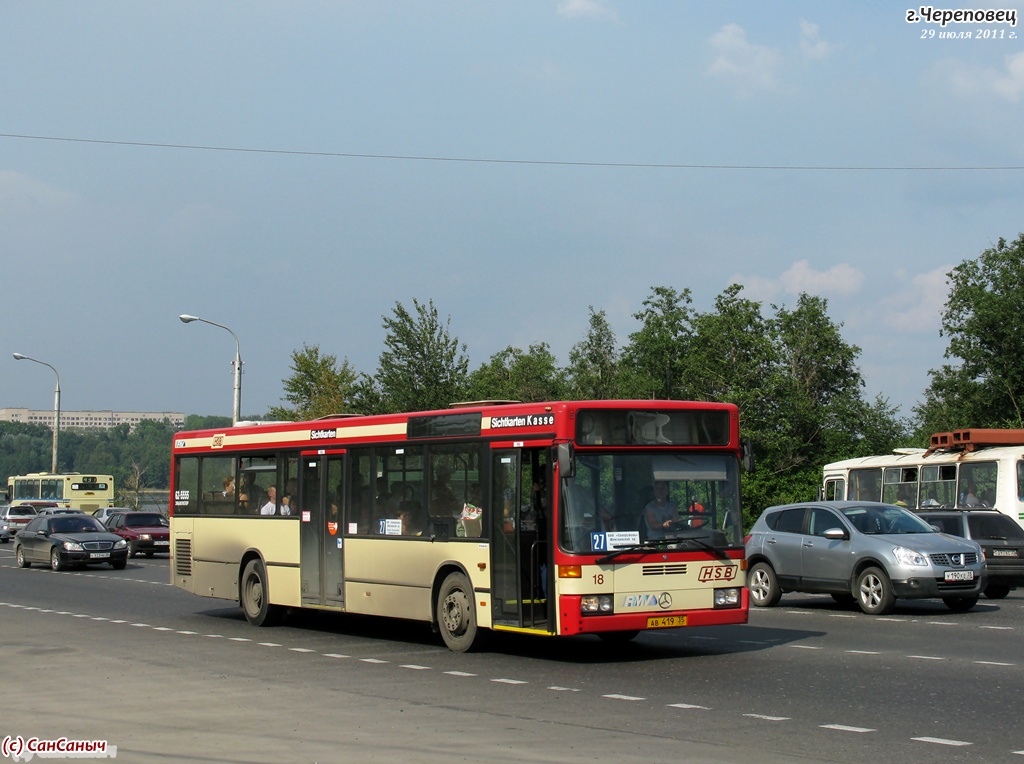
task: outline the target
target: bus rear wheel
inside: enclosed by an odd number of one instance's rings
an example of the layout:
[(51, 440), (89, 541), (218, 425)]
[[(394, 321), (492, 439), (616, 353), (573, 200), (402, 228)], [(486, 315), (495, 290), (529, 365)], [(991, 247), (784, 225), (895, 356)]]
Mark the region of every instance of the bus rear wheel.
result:
[(269, 592), (265, 567), (259, 559), (253, 559), (248, 562), (244, 569), (239, 586), (239, 600), (246, 618), (251, 625), (258, 626), (273, 626), (279, 624), (283, 618), (284, 610), (279, 606), (271, 605), (269, 599)]
[(471, 584), (463, 573), (451, 573), (445, 579), (438, 593), (436, 615), (438, 628), (447, 647), (454, 652), (466, 652), (472, 650), (478, 641), (478, 630)]

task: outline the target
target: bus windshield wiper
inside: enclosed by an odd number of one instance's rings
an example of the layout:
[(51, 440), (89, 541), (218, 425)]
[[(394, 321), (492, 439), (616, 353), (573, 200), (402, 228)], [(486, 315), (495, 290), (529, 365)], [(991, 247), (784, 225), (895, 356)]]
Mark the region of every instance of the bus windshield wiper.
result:
[(646, 541), (615, 549), (600, 559), (596, 560), (596, 564), (604, 564), (623, 554), (654, 550), (663, 548), (670, 539), (650, 539)]

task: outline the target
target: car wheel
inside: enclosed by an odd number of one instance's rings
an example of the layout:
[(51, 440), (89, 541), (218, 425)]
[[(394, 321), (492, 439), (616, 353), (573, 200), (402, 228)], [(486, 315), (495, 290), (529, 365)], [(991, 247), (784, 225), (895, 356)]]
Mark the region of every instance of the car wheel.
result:
[(62, 571), (65, 567), (60, 558), (58, 547), (55, 546), (51, 548), (50, 561), (50, 566), (53, 571)]
[(119, 561), (111, 561), (111, 565), (113, 569), (118, 570), (122, 570), (126, 568), (127, 564), (127, 558)]
[(1006, 597), (1012, 589), (1009, 585), (1001, 584), (990, 584), (984, 591), (985, 596), (990, 599), (1002, 599)]
[(465, 575), (461, 573), (451, 573), (445, 579), (438, 593), (436, 608), (437, 625), (447, 647), (454, 652), (465, 652), (473, 650), (478, 634), (472, 587)]
[(153, 552), (146, 552), (145, 555), (148, 558), (153, 558), (154, 554)]
[(271, 605), (269, 601), (269, 592), (265, 567), (259, 559), (252, 559), (247, 563), (240, 582), (239, 599), (246, 618), (253, 626), (275, 626), (283, 620), (284, 610), (281, 606)]
[(15, 549), (15, 555), (18, 566), (22, 568), (29, 568), (31, 564), (25, 556), (23, 547), (21, 545), (17, 545)]
[(884, 571), (875, 567), (869, 567), (860, 573), (857, 579), (856, 587), (858, 604), (864, 613), (871, 615), (882, 615), (890, 613), (894, 608), (896, 600), (891, 583)]
[(127, 541), (127, 547), (128, 551), (127, 558), (131, 558), (135, 556), (137, 552), (136, 551), (134, 546), (131, 541)]
[(748, 579), (748, 587), (752, 604), (758, 607), (772, 607), (779, 603), (782, 595), (781, 588), (774, 570), (768, 562), (758, 562), (752, 567)]
[(944, 597), (943, 600), (947, 607), (956, 612), (966, 612), (975, 606), (979, 598), (976, 594), (972, 596)]

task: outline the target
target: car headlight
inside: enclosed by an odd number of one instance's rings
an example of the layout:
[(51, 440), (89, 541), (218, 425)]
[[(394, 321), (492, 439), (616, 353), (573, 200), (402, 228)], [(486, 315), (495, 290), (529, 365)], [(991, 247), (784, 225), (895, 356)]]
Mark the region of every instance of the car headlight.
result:
[(64, 541), (62, 545), (65, 550), (70, 551), (81, 551), (84, 549), (80, 543), (72, 541)]
[(585, 615), (600, 614), (608, 614), (613, 612), (613, 603), (611, 595), (586, 595), (581, 598), (581, 614)]
[(123, 539), (118, 539), (113, 546), (114, 549), (123, 549), (128, 543)]
[(903, 547), (896, 547), (892, 550), (897, 563), (902, 565), (913, 566), (927, 566), (928, 562), (927, 558), (919, 552)]
[(153, 537), (149, 534), (140, 534), (139, 539), (143, 541), (151, 541)]

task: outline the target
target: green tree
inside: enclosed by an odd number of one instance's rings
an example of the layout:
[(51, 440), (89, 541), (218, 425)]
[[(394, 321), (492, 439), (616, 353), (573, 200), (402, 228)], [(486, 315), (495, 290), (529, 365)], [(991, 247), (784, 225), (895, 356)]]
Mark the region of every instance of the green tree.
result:
[(556, 360), (546, 343), (532, 344), (527, 352), (511, 346), (493, 355), (489, 361), (471, 374), (469, 378), (469, 397), (474, 400), (515, 400), (527, 402), (535, 402), (556, 400), (562, 397), (565, 386), (564, 375), (558, 367)]
[(1021, 352), (1021, 338), (1024, 334), (1024, 239), (1024, 232), (1011, 244), (1001, 237), (996, 246), (983, 251), (977, 259), (965, 260), (948, 274), (950, 290), (942, 318), (942, 334), (950, 339), (944, 356), (951, 361), (935, 370), (923, 404), (916, 409), (920, 434), (964, 428), (1024, 427), (1024, 357)]
[(575, 344), (570, 350), (567, 374), (568, 392), (570, 396), (579, 399), (612, 399), (620, 397), (619, 352), (616, 346), (616, 338), (607, 320), (605, 311), (596, 311), (590, 306), (589, 330), (586, 338)]
[(464, 400), (468, 391), (468, 359), (466, 346), (450, 333), (451, 316), (442, 322), (432, 300), (425, 304), (413, 299), (413, 314), (397, 301), (392, 316), (382, 316), (383, 326), (386, 330), (385, 349), (380, 355), (376, 374), (372, 377), (364, 375), (357, 386), (356, 399), (362, 413), (379, 413), (426, 410), (446, 408), (453, 402)]
[(269, 419), (299, 421), (314, 419), (329, 415), (346, 413), (357, 381), (357, 375), (346, 358), (339, 367), (335, 354), (320, 354), (319, 345), (309, 346), (304, 344), (302, 349), (292, 351), (292, 375), (282, 381), (285, 391), (284, 400), (292, 404), (291, 408), (279, 406), (272, 407), (267, 414)]
[(632, 398), (680, 399), (685, 397), (685, 365), (692, 341), (692, 323), (691, 294), (689, 288), (677, 293), (672, 287), (652, 287), (652, 293), (643, 303), (644, 309), (633, 316), (641, 323), (641, 328), (629, 336), (629, 343), (622, 352), (621, 361), (623, 393)]

